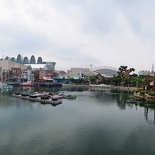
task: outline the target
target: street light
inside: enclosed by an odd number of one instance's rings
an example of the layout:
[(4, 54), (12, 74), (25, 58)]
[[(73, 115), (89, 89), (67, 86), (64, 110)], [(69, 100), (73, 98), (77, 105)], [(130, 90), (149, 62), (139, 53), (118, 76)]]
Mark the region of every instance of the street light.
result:
[(92, 66), (94, 65), (90, 64), (91, 76), (92, 74)]

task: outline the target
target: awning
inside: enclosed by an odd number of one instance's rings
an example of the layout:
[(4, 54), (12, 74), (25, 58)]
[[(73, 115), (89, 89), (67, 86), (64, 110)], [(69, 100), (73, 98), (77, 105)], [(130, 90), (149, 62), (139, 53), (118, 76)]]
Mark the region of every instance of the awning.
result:
[(54, 80), (50, 77), (43, 77), (43, 80), (47, 81), (51, 81)]

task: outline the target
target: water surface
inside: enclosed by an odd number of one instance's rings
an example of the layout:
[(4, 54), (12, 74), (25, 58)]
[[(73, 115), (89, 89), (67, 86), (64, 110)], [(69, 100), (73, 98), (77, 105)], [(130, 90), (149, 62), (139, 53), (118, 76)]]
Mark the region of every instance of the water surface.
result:
[(55, 107), (49, 104), (45, 105), (38, 102), (33, 102), (11, 97), (10, 95), (14, 92), (21, 88), (16, 88), (17, 90), (7, 91), (0, 92), (0, 155), (139, 155), (137, 154), (146, 155), (151, 155), (155, 154), (155, 138), (154, 109), (132, 104), (127, 104), (126, 101), (132, 95), (129, 93), (117, 93), (104, 91), (74, 90), (62, 90), (57, 89), (53, 90), (62, 93), (69, 94), (78, 96), (75, 100), (63, 100), (62, 104)]

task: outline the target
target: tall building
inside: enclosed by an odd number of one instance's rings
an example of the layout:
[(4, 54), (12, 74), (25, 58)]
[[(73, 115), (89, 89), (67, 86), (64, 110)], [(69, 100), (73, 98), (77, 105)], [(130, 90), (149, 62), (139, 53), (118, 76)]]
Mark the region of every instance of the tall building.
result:
[[(55, 68), (56, 62), (43, 61), (42, 57), (38, 57), (37, 62), (35, 57), (33, 54), (30, 58), (30, 60), (26, 55), (23, 59), (23, 57), (20, 53), (19, 55), (18, 53), (17, 58), (13, 57), (6, 56), (5, 59), (6, 60), (11, 61), (10, 63), (12, 62), (25, 65), (28, 66), (26, 65), (31, 65), (33, 69), (37, 69), (41, 68), (47, 70), (55, 70)], [(1, 60), (3, 60), (2, 58)]]
[[(13, 62), (15, 62), (21, 64), (44, 64), (51, 65), (52, 64), (53, 65), (57, 63), (54, 62), (47, 62), (42, 60), (42, 57), (38, 57), (38, 59), (36, 59), (36, 58), (33, 54), (30, 58), (30, 60), (26, 55), (23, 59), (23, 57), (20, 53), (19, 55), (18, 53), (17, 58), (13, 57), (6, 56), (5, 59), (5, 60), (9, 60)], [(2, 57), (1, 60), (3, 60)]]

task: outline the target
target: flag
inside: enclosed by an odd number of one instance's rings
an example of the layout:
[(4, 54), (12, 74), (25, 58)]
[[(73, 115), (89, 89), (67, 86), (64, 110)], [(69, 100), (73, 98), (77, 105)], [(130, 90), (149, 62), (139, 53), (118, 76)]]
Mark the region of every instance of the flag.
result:
[(149, 90), (150, 83), (149, 74), (146, 76), (145, 84), (146, 82), (146, 90)]
[(154, 75), (153, 86), (153, 90), (155, 90), (155, 73)]

